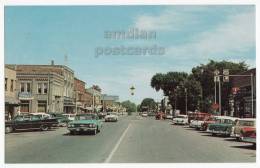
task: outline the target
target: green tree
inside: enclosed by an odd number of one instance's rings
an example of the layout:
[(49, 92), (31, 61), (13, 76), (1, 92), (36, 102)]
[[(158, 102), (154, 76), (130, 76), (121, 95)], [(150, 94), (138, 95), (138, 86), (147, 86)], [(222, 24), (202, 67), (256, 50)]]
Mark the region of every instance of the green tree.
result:
[(157, 107), (156, 101), (155, 103), (154, 99), (150, 98), (146, 98), (144, 99), (143, 99), (140, 106), (140, 110), (143, 112), (144, 111), (155, 111)]
[[(193, 68), (192, 69), (192, 75), (195, 79), (196, 80), (200, 82), (202, 89), (202, 101), (201, 106), (203, 111), (210, 111), (210, 109), (212, 102), (214, 102), (215, 83), (214, 82), (214, 72), (217, 68), (222, 74), (224, 68), (225, 69), (229, 69), (229, 73), (232, 74), (238, 74), (244, 72), (248, 70), (248, 66), (244, 62), (236, 63), (225, 61), (221, 61), (219, 62), (211, 60), (206, 64), (202, 64)], [(222, 77), (221, 80), (221, 97), (222, 101), (221, 102), (223, 111), (228, 109), (229, 106), (228, 101), (229, 95), (232, 89), (231, 82), (223, 83)], [(230, 77), (230, 82), (232, 79), (232, 77)]]
[(128, 112), (128, 115), (131, 115), (133, 111), (134, 113), (136, 111), (136, 107), (135, 103), (132, 102), (128, 100), (126, 101), (121, 102), (121, 104), (125, 109), (126, 107), (126, 112)]

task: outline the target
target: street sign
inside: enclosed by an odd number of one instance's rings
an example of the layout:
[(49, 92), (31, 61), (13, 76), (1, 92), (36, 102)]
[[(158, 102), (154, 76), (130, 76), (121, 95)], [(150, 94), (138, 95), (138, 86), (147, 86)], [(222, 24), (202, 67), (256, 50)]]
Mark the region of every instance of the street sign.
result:
[(211, 105), (211, 108), (215, 110), (217, 110), (219, 108), (219, 104), (215, 103)]
[(219, 70), (215, 70), (214, 72), (215, 76), (219, 75)]
[(229, 76), (223, 76), (223, 82), (229, 82)]
[(223, 82), (229, 82), (229, 69), (223, 69)]
[(214, 76), (214, 82), (219, 82), (220, 81), (220, 77), (218, 76)]

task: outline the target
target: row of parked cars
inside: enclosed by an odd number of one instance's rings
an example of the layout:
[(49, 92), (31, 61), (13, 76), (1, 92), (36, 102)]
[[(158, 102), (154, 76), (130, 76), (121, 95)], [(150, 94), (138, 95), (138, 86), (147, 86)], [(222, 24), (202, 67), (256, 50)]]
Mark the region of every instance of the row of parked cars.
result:
[(10, 133), (14, 131), (19, 130), (37, 129), (42, 131), (46, 131), (54, 127), (63, 127), (61, 126), (67, 127), (71, 134), (74, 134), (82, 132), (92, 132), (95, 134), (101, 130), (102, 126), (102, 121), (104, 118), (105, 122), (113, 121), (116, 122), (118, 121), (118, 117), (117, 113), (113, 112), (109, 112), (111, 113), (106, 113), (106, 115), (102, 116), (104, 114), (97, 113), (93, 113), (75, 114), (71, 114), (49, 113), (32, 113), (19, 115), (15, 116), (12, 120), (8, 121), (5, 122), (5, 131), (6, 133)]
[(173, 118), (172, 122), (174, 124), (189, 125), (189, 127), (194, 128), (198, 130), (205, 131), (215, 136), (231, 137), (235, 138), (239, 141), (247, 142), (256, 145), (256, 119), (254, 118), (239, 118), (227, 116), (217, 116), (206, 113), (201, 113), (197, 112), (199, 113), (189, 113), (189, 115), (179, 115)]

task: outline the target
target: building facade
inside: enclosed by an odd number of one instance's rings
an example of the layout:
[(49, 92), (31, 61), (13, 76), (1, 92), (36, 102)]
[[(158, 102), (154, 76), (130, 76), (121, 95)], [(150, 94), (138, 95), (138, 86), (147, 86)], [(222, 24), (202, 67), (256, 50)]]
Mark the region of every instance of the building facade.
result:
[(82, 113), (86, 112), (86, 103), (87, 99), (85, 87), (85, 82), (76, 78), (74, 78), (74, 86), (75, 102), (75, 113)]
[(16, 83), (18, 99), (20, 100), (20, 108), (19, 112), (21, 113), (42, 112), (69, 113), (73, 112), (74, 100), (73, 92), (74, 90), (74, 72), (66, 66), (61, 65), (57, 65), (51, 64), (53, 65), (7, 65), (16, 71), (17, 83)]
[[(95, 85), (93, 85), (93, 86), (87, 89), (86, 90), (88, 106), (87, 109), (91, 109), (91, 111), (93, 111), (98, 112), (102, 110), (101, 94), (101, 90), (99, 86)], [(91, 100), (91, 106), (89, 103)]]
[(111, 95), (109, 95), (103, 94), (101, 98), (101, 102), (104, 109), (103, 108), (104, 112), (118, 112), (120, 108), (120, 105), (118, 101), (119, 101), (119, 96)]
[(9, 120), (13, 118), (16, 114), (18, 110), (19, 102), (17, 98), (16, 87), (16, 71), (7, 67), (5, 67), (5, 120)]

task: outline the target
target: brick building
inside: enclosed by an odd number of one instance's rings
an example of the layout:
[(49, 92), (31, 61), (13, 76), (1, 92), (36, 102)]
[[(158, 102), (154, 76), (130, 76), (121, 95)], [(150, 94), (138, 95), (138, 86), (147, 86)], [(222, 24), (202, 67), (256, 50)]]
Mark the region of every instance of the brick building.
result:
[(65, 66), (61, 65), (55, 65), (52, 61), (52, 65), (6, 65), (10, 68), (16, 70), (17, 83), (16, 83), (18, 99), (20, 100), (20, 113), (37, 112), (41, 112), (72, 113), (74, 105), (74, 72), (69, 68)]
[[(85, 82), (76, 78), (74, 78), (74, 85), (75, 101), (75, 113), (82, 113), (86, 112), (86, 105), (87, 97), (85, 87)], [(77, 106), (76, 105), (77, 103)], [(76, 109), (77, 108), (77, 111)]]

